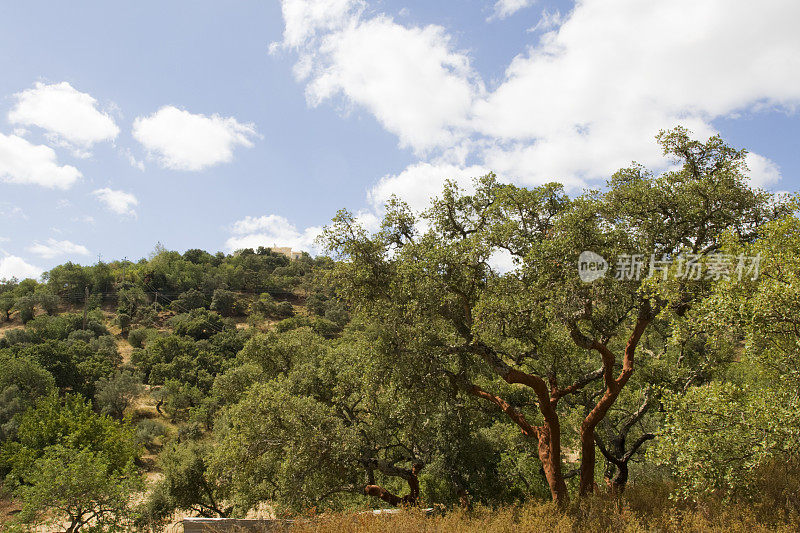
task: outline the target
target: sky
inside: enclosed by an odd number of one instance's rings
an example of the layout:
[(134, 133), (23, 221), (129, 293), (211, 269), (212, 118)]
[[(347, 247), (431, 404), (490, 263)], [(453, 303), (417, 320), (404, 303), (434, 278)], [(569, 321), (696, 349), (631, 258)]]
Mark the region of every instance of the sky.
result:
[(178, 252), (193, 248), (230, 252), (242, 247), (287, 246), (314, 252), (314, 237), (341, 207), (353, 211), (367, 228), (377, 227), (385, 201), (395, 194), (422, 210), (447, 178), (469, 187), (472, 178), (494, 170), (502, 181), (528, 186), (559, 180), (572, 195), (604, 184), (614, 171), (636, 161), (657, 172), (669, 167), (654, 139), (658, 131), (682, 124), (703, 140), (715, 134), (748, 152), (751, 181), (774, 192), (800, 190), (800, 31), (800, 3), (795, 0), (584, 0), (396, 1), (342, 0), (290, 0), (75, 2), (0, 2), (0, 278), (37, 276), (57, 264), (145, 258), (158, 242)]

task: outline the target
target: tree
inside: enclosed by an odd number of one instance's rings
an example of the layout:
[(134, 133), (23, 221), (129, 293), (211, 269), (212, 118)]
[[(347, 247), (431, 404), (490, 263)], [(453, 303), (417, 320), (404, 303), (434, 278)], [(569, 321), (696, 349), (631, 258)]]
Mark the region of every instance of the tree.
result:
[(222, 315), (228, 317), (241, 315), (243, 311), (243, 305), (236, 293), (222, 289), (215, 290), (212, 298), (211, 307), (212, 310), (217, 311)]
[(74, 533), (87, 529), (112, 532), (127, 529), (131, 518), (130, 501), (133, 494), (142, 488), (141, 480), (132, 462), (127, 464), (123, 469), (110, 472), (109, 465), (103, 456), (86, 449), (78, 449), (56, 445), (47, 448), (41, 456), (26, 473), (26, 484), (20, 486), (16, 492), (22, 504), (22, 509), (16, 520), (24, 523), (67, 524), (65, 533)]
[(124, 412), (134, 399), (142, 393), (143, 389), (140, 377), (127, 370), (123, 370), (110, 377), (102, 377), (97, 381), (95, 399), (102, 412), (108, 414), (117, 419), (122, 419)]
[(224, 329), (224, 323), (220, 315), (215, 312), (200, 308), (201, 309), (194, 309), (186, 314), (178, 315), (170, 321), (177, 335), (183, 335), (191, 337), (196, 340), (208, 339), (220, 332)]
[(800, 414), (798, 378), (800, 371), (798, 316), (800, 312), (800, 220), (791, 214), (763, 226), (759, 240), (749, 240), (732, 233), (722, 249), (726, 255), (760, 257), (759, 271), (740, 280), (735, 276), (721, 277), (714, 285), (709, 296), (688, 312), (684, 336), (704, 335), (709, 345), (714, 346), (731, 339), (737, 346), (736, 364), (719, 373), (710, 383), (688, 388), (685, 394), (668, 394), (664, 401), (668, 406), (666, 420), (653, 455), (657, 462), (667, 465), (681, 482), (677, 490), (683, 495), (746, 493), (758, 468), (772, 461), (785, 464), (799, 454)]
[(88, 269), (72, 262), (68, 262), (52, 269), (43, 275), (43, 279), (45, 279), (49, 288), (56, 294), (65, 300), (74, 304), (82, 301), (84, 297), (86, 287), (91, 287), (91, 278)]
[[(4, 443), (2, 453), (4, 465), (10, 472), (6, 480), (23, 503), (22, 520), (29, 522), (51, 519), (68, 519), (69, 531), (78, 531), (91, 523), (108, 527), (113, 531), (120, 530), (119, 521), (124, 514), (131, 494), (141, 486), (141, 480), (133, 464), (139, 453), (132, 428), (92, 411), (90, 404), (78, 396), (72, 395), (62, 399), (52, 395), (42, 399), (22, 416), (16, 440)], [(61, 512), (56, 516), (49, 516), (45, 513), (55, 510)]]
[(21, 322), (25, 324), (34, 318), (35, 312), (36, 298), (32, 295), (26, 295), (18, 297), (15, 301), (14, 308), (18, 311)]
[[(369, 237), (348, 212), (341, 212), (322, 236), (328, 248), (345, 260), (338, 265), (336, 277), (350, 305), (395, 334), (388, 346), (396, 358), (412, 358), (466, 393), (500, 408), (537, 446), (553, 499), (564, 503), (568, 496), (561, 462), (563, 399), (599, 382), (602, 388), (583, 414), (578, 436), (580, 444), (580, 494), (594, 491), (596, 430), (634, 375), (637, 347), (657, 316), (684, 315), (709, 283), (704, 280), (661, 281), (661, 277), (623, 276), (583, 283), (576, 267), (580, 253), (587, 250), (606, 258), (637, 254), (677, 260), (683, 254), (704, 254), (717, 250), (726, 231), (752, 239), (764, 223), (786, 210), (766, 193), (748, 187), (743, 151), (731, 149), (717, 136), (704, 143), (692, 140), (681, 128), (657, 136), (664, 153), (680, 161), (680, 168), (655, 177), (637, 165), (613, 175), (606, 193), (590, 192), (571, 200), (553, 183), (530, 190), (499, 184), (492, 174), (476, 182), (474, 195), (463, 194), (453, 183), (423, 216), (429, 230), (421, 235), (415, 230), (416, 218), (398, 201), (388, 206), (381, 232)], [(512, 256), (517, 268), (507, 273), (496, 272), (488, 263), (499, 249)]]
[(161, 500), (158, 519), (177, 509), (189, 509), (205, 517), (221, 516), (227, 518), (233, 509), (223, 505), (224, 494), (223, 489), (211, 476), (208, 470), (208, 451), (206, 445), (193, 441), (187, 441), (180, 443), (171, 443), (159, 456), (158, 463), (164, 477), (154, 488), (153, 500)]
[(25, 358), (8, 356), (0, 352), (0, 443), (16, 437), (21, 416), (28, 409), (33, 406), (39, 398), (47, 396), (55, 390), (55, 383), (52, 375), (35, 362)]
[(372, 347), (383, 340), (365, 332), (351, 331), (335, 341), (325, 341), (305, 327), (285, 333), (255, 336), (239, 356), (251, 369), (215, 383), (215, 388), (237, 402), (224, 410), (215, 427), (218, 442), (211, 453), (210, 469), (213, 478), (224, 481), (232, 501), (240, 513), (266, 498), (280, 509), (340, 508), (369, 501), (384, 505), (417, 505), (425, 497), (436, 497), (439, 502), (453, 503), (467, 497), (467, 485), (473, 497), (482, 501), (508, 496), (516, 487), (506, 492), (486, 473), (498, 469), (498, 454), (488, 438), (468, 429), (487, 425), (483, 414), (456, 402), (450, 391), (431, 392), (423, 375), (419, 375), (413, 367), (397, 367)]
[(15, 298), (13, 293), (10, 289), (0, 293), (0, 311), (2, 314), (3, 321), (9, 321), (11, 312), (14, 308)]
[(208, 303), (207, 303), (205, 295), (197, 289), (189, 289), (183, 293), (170, 304), (170, 307), (180, 313), (183, 313), (202, 308), (207, 307)]

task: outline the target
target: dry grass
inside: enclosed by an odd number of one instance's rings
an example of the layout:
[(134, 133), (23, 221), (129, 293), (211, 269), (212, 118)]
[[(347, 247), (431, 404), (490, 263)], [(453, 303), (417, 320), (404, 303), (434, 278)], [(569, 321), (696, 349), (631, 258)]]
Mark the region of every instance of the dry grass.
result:
[(394, 515), (374, 515), (370, 513), (346, 513), (321, 515), (309, 521), (299, 521), (290, 531), (304, 533), (388, 533), (413, 532), (448, 533), (508, 533), (524, 531), (543, 531), (559, 533), (586, 532), (632, 533), (647, 532), (757, 533), (762, 532), (800, 532), (800, 517), (796, 514), (787, 514), (774, 509), (767, 515), (751, 505), (716, 502), (689, 505), (668, 500), (660, 489), (636, 488), (623, 501), (599, 496), (572, 503), (567, 510), (559, 510), (553, 503), (535, 503), (497, 508), (480, 507), (470, 511), (456, 510), (431, 516), (414, 509), (404, 510)]

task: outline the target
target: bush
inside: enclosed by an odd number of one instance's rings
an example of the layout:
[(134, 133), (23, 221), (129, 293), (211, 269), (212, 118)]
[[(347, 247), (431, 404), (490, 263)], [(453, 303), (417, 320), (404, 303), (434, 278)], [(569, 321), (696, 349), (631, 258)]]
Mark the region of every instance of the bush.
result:
[(211, 309), (218, 312), (223, 316), (229, 317), (242, 315), (245, 308), (237, 294), (228, 290), (218, 289), (214, 291), (211, 304)]
[(131, 329), (127, 339), (130, 345), (135, 348), (144, 348), (147, 342), (149, 341), (158, 334), (157, 330), (150, 328), (140, 328)]
[(282, 317), (286, 317), (286, 318), (294, 316), (295, 312), (293, 307), (290, 302), (286, 301), (278, 303), (276, 311), (278, 316)]
[(58, 312), (59, 297), (54, 294), (46, 292), (41, 292), (36, 295), (36, 299), (39, 306), (49, 315), (54, 315)]
[(108, 414), (115, 418), (120, 419), (123, 417), (125, 409), (129, 406), (136, 397), (142, 392), (143, 388), (140, 377), (127, 370), (117, 373), (109, 378), (102, 377), (97, 381), (95, 397), (101, 412)]
[(188, 291), (184, 292), (169, 305), (175, 311), (179, 313), (185, 313), (195, 309), (205, 308), (208, 304), (205, 295), (197, 289), (189, 289)]
[(24, 325), (34, 318), (35, 312), (35, 305), (36, 301), (33, 296), (24, 296), (17, 299), (14, 305), (19, 313), (20, 319)]
[(259, 299), (251, 303), (250, 308), (250, 313), (262, 315), (266, 317), (277, 316), (277, 305), (271, 295), (267, 293), (264, 293), (259, 296)]
[(135, 434), (137, 442), (151, 450), (154, 448), (156, 439), (167, 435), (167, 429), (165, 425), (157, 421), (149, 419), (143, 419), (136, 425)]
[(179, 315), (171, 319), (170, 323), (173, 327), (176, 334), (191, 337), (196, 340), (208, 339), (220, 332), (224, 329), (224, 324), (221, 318), (217, 313), (203, 309), (194, 309), (190, 313)]
[(121, 329), (121, 333), (123, 337), (126, 337), (129, 333), (132, 321), (131, 316), (125, 313), (120, 313), (117, 317), (118, 323)]

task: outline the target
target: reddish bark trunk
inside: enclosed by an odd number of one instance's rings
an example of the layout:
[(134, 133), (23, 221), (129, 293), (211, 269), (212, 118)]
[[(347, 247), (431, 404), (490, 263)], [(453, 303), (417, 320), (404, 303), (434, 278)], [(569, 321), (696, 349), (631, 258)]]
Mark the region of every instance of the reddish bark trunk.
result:
[(615, 361), (615, 355), (603, 344), (593, 340), (591, 347), (601, 355), (603, 366), (603, 373), (606, 390), (602, 397), (581, 424), (580, 433), (581, 448), (580, 485), (579, 491), (582, 496), (590, 494), (595, 490), (595, 465), (596, 461), (595, 444), (595, 428), (605, 417), (607, 413), (632, 375), (634, 367), (634, 358), (636, 347), (644, 331), (651, 320), (649, 309), (643, 309), (640, 313), (633, 331), (625, 347), (622, 371), (617, 378), (613, 378), (613, 369)]
[(556, 419), (538, 428), (538, 450), (539, 456), (550, 490), (552, 499), (560, 505), (566, 504), (569, 499), (566, 484), (561, 467), (560, 426), (559, 421)]
[(402, 471), (401, 477), (405, 478), (409, 486), (409, 493), (401, 497), (392, 493), (378, 485), (369, 485), (365, 486), (364, 491), (365, 495), (376, 497), (394, 506), (416, 505), (418, 501), (420, 492), (418, 475), (423, 465), (419, 463), (415, 463), (410, 471)]

